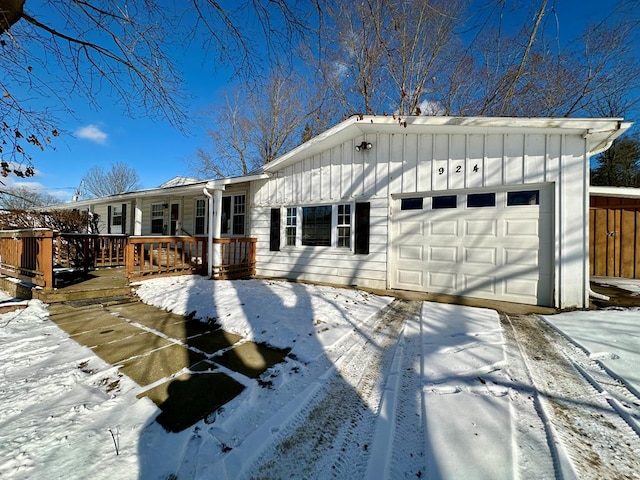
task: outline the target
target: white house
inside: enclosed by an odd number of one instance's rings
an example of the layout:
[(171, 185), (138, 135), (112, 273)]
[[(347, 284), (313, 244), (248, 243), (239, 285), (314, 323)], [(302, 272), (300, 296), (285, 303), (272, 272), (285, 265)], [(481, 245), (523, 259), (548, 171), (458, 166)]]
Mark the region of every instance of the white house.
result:
[(135, 212), (124, 231), (138, 235), (154, 233), (206, 233), (212, 238), (236, 235), (257, 238), (257, 275), (385, 289), (415, 290), (567, 308), (588, 306), (589, 284), (588, 225), (589, 156), (604, 150), (631, 124), (618, 119), (353, 116), (247, 176), (151, 190), (83, 203), (95, 211), (110, 202), (126, 204)]

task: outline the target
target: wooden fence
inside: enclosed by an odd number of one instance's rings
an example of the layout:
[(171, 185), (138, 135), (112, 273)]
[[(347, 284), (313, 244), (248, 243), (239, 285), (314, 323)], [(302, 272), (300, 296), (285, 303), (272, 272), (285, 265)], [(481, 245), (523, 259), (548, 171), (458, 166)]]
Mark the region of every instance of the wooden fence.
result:
[(590, 275), (597, 276), (621, 277), (635, 279), (640, 279), (640, 207), (626, 206), (606, 206), (590, 208), (590, 247), (589, 251), (590, 259)]

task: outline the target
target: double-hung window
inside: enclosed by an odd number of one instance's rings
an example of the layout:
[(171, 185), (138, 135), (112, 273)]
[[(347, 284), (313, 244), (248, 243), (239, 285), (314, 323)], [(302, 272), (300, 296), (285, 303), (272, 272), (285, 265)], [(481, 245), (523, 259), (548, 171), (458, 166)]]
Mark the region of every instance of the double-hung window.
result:
[(194, 235), (203, 235), (207, 233), (206, 228), (206, 199), (195, 199), (195, 206)]
[(351, 248), (351, 204), (342, 204), (337, 206), (337, 247)]
[(243, 194), (238, 195), (228, 196), (222, 198), (221, 220), (222, 222), (221, 229), (221, 233), (227, 235), (244, 235), (245, 233), (246, 196)]
[(151, 234), (164, 234), (164, 205), (161, 203), (151, 204)]
[(122, 226), (123, 214), (122, 206), (120, 205), (116, 205), (111, 208), (111, 225), (114, 226)]
[(293, 207), (286, 208), (285, 242), (287, 246), (333, 247), (350, 249), (352, 244), (352, 206), (348, 203), (338, 205), (328, 205)]
[(285, 233), (287, 246), (296, 246), (297, 230), (297, 208), (293, 207), (286, 208), (286, 228)]

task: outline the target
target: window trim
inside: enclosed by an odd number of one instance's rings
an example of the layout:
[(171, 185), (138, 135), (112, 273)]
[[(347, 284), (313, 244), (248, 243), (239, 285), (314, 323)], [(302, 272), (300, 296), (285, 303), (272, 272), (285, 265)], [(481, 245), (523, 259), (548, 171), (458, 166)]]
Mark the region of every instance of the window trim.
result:
[[(165, 210), (164, 206), (165, 202), (156, 202), (151, 204), (150, 209), (150, 222), (149, 226), (151, 235), (165, 235)], [(153, 225), (154, 220), (161, 220), (162, 226), (161, 232), (154, 232)], [(160, 206), (161, 215), (154, 215), (154, 206)]]
[[(111, 206), (111, 212), (110, 225), (117, 227), (124, 227), (123, 222), (123, 213), (122, 204), (115, 204)], [(115, 222), (116, 219), (119, 219), (118, 223)]]
[[(247, 224), (248, 196), (246, 191), (240, 191), (236, 192), (231, 192), (227, 195), (223, 195), (221, 199), (221, 213), (224, 213), (224, 200), (228, 198), (230, 203), (229, 208), (228, 228), (224, 233), (223, 216), (220, 220), (221, 224), (220, 227), (221, 237), (225, 238), (236, 237), (245, 237), (247, 233)], [(243, 226), (243, 233), (235, 233), (235, 218), (242, 216), (243, 218), (242, 224)], [(236, 204), (236, 197), (244, 197), (244, 203), (240, 204), (241, 203)], [(236, 213), (236, 209), (238, 205), (243, 205), (243, 213)]]
[[(281, 214), (285, 219), (281, 226), (281, 243), (283, 250), (290, 249), (329, 249), (341, 252), (354, 252), (355, 236), (355, 202), (342, 202), (338, 203), (333, 203), (311, 204), (283, 206), (281, 210)], [(302, 216), (304, 207), (322, 207), (327, 206), (331, 207), (331, 233), (330, 244), (325, 246), (303, 245), (302, 240), (303, 220)], [(288, 219), (287, 214), (291, 210), (295, 210), (295, 217), (296, 221), (295, 230), (295, 245), (291, 245), (287, 243), (288, 237), (287, 232), (287, 228), (292, 226), (288, 224)], [(349, 246), (342, 247), (338, 246), (338, 228), (349, 226)], [(348, 205), (349, 209), (349, 224), (338, 225), (338, 209), (339, 205)]]
[[(208, 203), (205, 197), (194, 198), (194, 204), (193, 227), (193, 235), (208, 235)], [(197, 222), (199, 218), (203, 218), (203, 233), (197, 233)], [(198, 203), (203, 201), (203, 214), (198, 216)]]

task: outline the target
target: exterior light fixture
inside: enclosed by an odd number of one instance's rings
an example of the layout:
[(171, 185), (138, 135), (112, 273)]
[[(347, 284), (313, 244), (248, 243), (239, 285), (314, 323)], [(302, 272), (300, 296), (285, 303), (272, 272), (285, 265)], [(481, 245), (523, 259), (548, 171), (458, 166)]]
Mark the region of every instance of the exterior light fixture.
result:
[(359, 151), (364, 150), (369, 150), (372, 148), (372, 144), (368, 142), (364, 141), (360, 144), (355, 146), (355, 150), (359, 152)]

